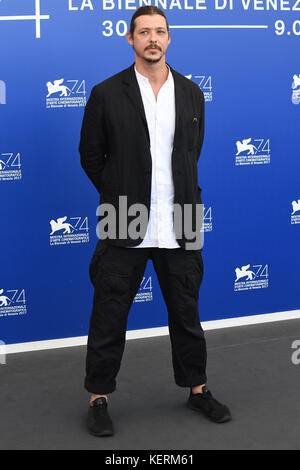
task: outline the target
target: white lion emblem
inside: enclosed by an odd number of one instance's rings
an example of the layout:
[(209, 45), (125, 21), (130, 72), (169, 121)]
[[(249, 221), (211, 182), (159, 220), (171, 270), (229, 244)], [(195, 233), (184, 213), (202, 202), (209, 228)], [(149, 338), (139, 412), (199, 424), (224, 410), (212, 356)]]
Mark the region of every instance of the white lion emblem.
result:
[(245, 266), (240, 267), (242, 268), (237, 268), (235, 269), (236, 277), (235, 282), (239, 280), (240, 278), (247, 277), (246, 280), (252, 280), (254, 275), (256, 274), (252, 271), (248, 271), (250, 264), (249, 264)]
[(236, 144), (238, 152), (235, 154), (238, 155), (244, 151), (248, 151), (248, 155), (253, 155), (254, 153), (254, 149), (257, 150), (255, 146), (252, 144), (249, 145), (252, 139), (250, 138), (248, 139), (244, 139), (241, 143), (240, 141), (236, 141)]
[(53, 85), (51, 82), (47, 82), (48, 93), (47, 98), (53, 94), (59, 92), (61, 92), (60, 97), (64, 96), (68, 96), (68, 91), (70, 95), (72, 93), (73, 93), (67, 86), (63, 85), (60, 85), (63, 83), (64, 79), (59, 79), (61, 80), (55, 80), (53, 83)]
[(67, 223), (63, 223), (66, 221), (67, 217), (68, 216), (64, 216), (66, 217), (58, 218), (57, 221), (53, 220), (53, 218), (50, 222), (51, 227), (52, 231), (50, 234), (51, 235), (56, 232), (60, 230), (64, 229), (64, 230), (63, 234), (70, 233), (72, 233), (71, 232), (70, 228), (74, 229), (74, 228), (71, 224)]

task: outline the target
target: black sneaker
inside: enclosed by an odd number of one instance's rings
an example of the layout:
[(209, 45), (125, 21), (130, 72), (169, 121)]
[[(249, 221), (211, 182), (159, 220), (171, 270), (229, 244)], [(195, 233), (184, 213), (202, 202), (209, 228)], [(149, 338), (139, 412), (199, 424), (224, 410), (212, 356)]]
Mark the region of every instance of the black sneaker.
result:
[(208, 418), (217, 423), (223, 423), (231, 420), (231, 415), (230, 411), (227, 406), (220, 403), (212, 396), (211, 392), (207, 390), (206, 385), (202, 389), (202, 393), (194, 394), (190, 390), (190, 395), (187, 404), (188, 408), (198, 411), (203, 412)]
[(88, 414), (88, 428), (91, 434), (101, 437), (104, 436), (111, 436), (114, 434), (113, 425), (112, 421), (108, 413), (107, 409), (108, 405), (105, 397), (100, 397), (95, 399), (89, 409)]

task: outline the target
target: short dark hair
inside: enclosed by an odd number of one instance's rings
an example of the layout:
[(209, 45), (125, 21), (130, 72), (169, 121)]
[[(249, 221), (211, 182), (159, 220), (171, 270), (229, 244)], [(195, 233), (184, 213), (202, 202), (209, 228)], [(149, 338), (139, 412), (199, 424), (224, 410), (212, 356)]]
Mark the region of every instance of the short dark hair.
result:
[(145, 6), (139, 7), (133, 15), (131, 19), (130, 26), (130, 32), (133, 37), (133, 35), (135, 27), (135, 19), (140, 16), (143, 15), (160, 15), (164, 17), (166, 21), (167, 30), (169, 31), (169, 27), (167, 19), (164, 13), (161, 9), (156, 6), (152, 5), (149, 5)]

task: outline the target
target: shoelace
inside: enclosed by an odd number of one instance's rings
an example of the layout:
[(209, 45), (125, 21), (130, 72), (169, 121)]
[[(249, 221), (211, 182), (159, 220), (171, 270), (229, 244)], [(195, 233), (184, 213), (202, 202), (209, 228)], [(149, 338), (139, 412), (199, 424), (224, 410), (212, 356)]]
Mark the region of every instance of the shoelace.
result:
[(94, 403), (92, 407), (92, 408), (104, 410), (107, 408), (107, 404), (105, 403)]
[(210, 403), (217, 404), (219, 406), (224, 406), (219, 402), (212, 396), (212, 395), (210, 391), (206, 391), (208, 392), (203, 393), (203, 397), (205, 400), (209, 400), (212, 402)]
[(106, 417), (108, 413), (107, 412), (107, 406), (106, 408), (105, 404), (101, 404), (99, 405), (94, 406), (91, 408), (94, 408), (95, 412), (99, 415), (97, 416), (101, 415), (105, 417)]

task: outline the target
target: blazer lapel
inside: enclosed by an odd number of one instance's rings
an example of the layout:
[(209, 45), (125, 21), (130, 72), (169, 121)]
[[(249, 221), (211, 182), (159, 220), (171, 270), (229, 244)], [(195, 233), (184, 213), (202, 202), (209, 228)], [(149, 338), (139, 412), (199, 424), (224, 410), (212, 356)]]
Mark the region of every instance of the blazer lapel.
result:
[(177, 144), (178, 139), (180, 139), (180, 132), (182, 116), (185, 104), (184, 86), (183, 86), (180, 75), (178, 75), (176, 71), (168, 64), (167, 65), (169, 66), (173, 76), (174, 81), (175, 97), (175, 125), (174, 142), (174, 146), (178, 145)]
[[(129, 68), (124, 71), (123, 81), (125, 94), (126, 93), (130, 100), (135, 107), (137, 111), (141, 116), (142, 120), (147, 136), (150, 145), (150, 137), (146, 117), (141, 94), (134, 69), (134, 63)], [(181, 122), (181, 118), (184, 107), (185, 102), (184, 97), (184, 87), (180, 78), (176, 71), (167, 63), (172, 73), (174, 81), (175, 97), (175, 122), (174, 145), (176, 145), (177, 139), (180, 138), (180, 133), (179, 131)]]
[(125, 92), (136, 109), (141, 116), (146, 133), (150, 144), (150, 137), (146, 117), (143, 103), (142, 98), (134, 69), (134, 63), (129, 68), (125, 70), (123, 79), (124, 89)]

